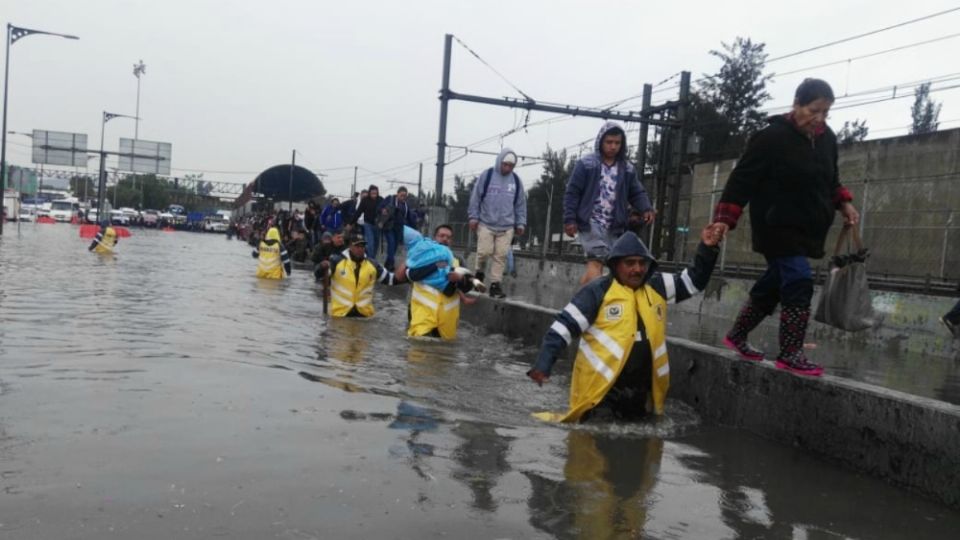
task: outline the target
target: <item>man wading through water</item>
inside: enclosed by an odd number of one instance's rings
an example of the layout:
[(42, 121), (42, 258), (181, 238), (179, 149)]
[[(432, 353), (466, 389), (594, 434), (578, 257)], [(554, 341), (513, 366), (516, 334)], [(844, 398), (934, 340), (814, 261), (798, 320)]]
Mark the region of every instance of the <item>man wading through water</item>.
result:
[(714, 224), (703, 228), (693, 265), (678, 274), (657, 272), (657, 263), (641, 240), (632, 232), (626, 232), (614, 244), (607, 261), (612, 273), (592, 281), (577, 292), (571, 301), (560, 313), (544, 337), (539, 356), (527, 375), (540, 385), (548, 379), (554, 364), (567, 345), (579, 337), (580, 342), (571, 377), (569, 410), (564, 413), (543, 412), (533, 415), (545, 421), (574, 422), (585, 420), (637, 420), (649, 413), (662, 414), (669, 381), (669, 368), (666, 342), (667, 304), (686, 300), (701, 291), (709, 281), (719, 250), (717, 246), (723, 236)]

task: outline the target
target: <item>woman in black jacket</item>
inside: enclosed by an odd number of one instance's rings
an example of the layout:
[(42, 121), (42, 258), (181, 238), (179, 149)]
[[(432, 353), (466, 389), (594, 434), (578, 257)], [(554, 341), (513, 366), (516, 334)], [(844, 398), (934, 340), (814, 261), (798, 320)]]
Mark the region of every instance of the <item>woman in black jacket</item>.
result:
[(383, 203), (383, 198), (379, 196), (379, 190), (377, 185), (369, 185), (367, 197), (361, 199), (350, 222), (351, 225), (356, 225), (362, 216), (363, 220), (363, 233), (366, 244), (366, 255), (369, 259), (375, 260), (379, 250), (381, 235), (377, 220), (380, 208)]
[(824, 243), (837, 210), (842, 213), (846, 227), (856, 225), (860, 217), (852, 202), (852, 194), (839, 183), (837, 142), (835, 135), (825, 122), (834, 100), (832, 89), (826, 82), (818, 79), (806, 79), (797, 87), (792, 113), (770, 118), (770, 125), (752, 137), (743, 155), (730, 176), (715, 212), (714, 220), (724, 233), (735, 227), (744, 207), (749, 204), (753, 250), (763, 255), (767, 262), (766, 272), (751, 289), (749, 298), (722, 342), (745, 359), (759, 361), (765, 354), (747, 343), (747, 335), (780, 304), (779, 354), (776, 359), (776, 367), (803, 375), (820, 376), (824, 369), (806, 358), (803, 349), (813, 291), (813, 280), (808, 258), (818, 259), (824, 257)]

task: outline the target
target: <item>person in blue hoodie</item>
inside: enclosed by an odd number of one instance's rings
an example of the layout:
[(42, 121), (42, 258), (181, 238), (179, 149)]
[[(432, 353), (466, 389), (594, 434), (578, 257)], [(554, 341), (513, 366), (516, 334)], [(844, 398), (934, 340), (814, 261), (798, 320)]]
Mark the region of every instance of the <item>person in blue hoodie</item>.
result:
[(340, 230), (343, 226), (344, 220), (339, 199), (334, 197), (329, 202), (320, 215), (320, 220), (323, 230), (331, 232)]
[(633, 165), (627, 159), (626, 133), (619, 124), (609, 121), (602, 126), (595, 140), (594, 152), (578, 160), (566, 187), (563, 202), (564, 233), (572, 237), (579, 233), (580, 242), (586, 257), (586, 270), (579, 283), (584, 285), (602, 274), (604, 262), (614, 242), (627, 230), (631, 207), (640, 213), (644, 224), (651, 224), (655, 214), (648, 196)]
[(477, 233), (477, 267), (478, 277), (483, 270), (487, 259), (491, 259), (489, 296), (502, 299), (505, 295), (500, 285), (506, 262), (507, 253), (510, 248), (514, 235), (523, 236), (527, 222), (527, 207), (526, 194), (519, 178), (513, 171), (517, 161), (517, 155), (509, 148), (503, 148), (497, 156), (494, 167), (486, 170), (477, 180), (471, 193), (468, 209), (469, 228)]

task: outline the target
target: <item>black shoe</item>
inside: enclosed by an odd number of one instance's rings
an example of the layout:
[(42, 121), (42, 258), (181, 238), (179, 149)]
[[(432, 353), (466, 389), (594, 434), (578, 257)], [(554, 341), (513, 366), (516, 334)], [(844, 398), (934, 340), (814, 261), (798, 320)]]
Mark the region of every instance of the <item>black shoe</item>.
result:
[(960, 339), (960, 324), (952, 322), (945, 316), (940, 318), (940, 322), (950, 331), (954, 338)]
[(490, 285), (488, 293), (490, 297), (495, 298), (505, 298), (505, 295), (502, 290), (499, 282), (495, 282)]

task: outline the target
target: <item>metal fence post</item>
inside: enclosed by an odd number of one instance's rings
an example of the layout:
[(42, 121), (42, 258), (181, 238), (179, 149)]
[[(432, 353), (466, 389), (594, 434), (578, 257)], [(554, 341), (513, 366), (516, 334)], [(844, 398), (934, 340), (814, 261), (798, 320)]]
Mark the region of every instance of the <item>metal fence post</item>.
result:
[(863, 193), (862, 202), (860, 210), (860, 218), (859, 225), (861, 238), (864, 238), (866, 217), (868, 212), (867, 208), (869, 189), (869, 178), (864, 178), (863, 183)]
[(952, 211), (948, 214), (948, 218), (944, 227), (944, 233), (941, 256), (940, 275), (941, 280), (945, 278), (945, 272), (948, 249), (948, 241), (950, 228), (953, 222), (954, 212)]

